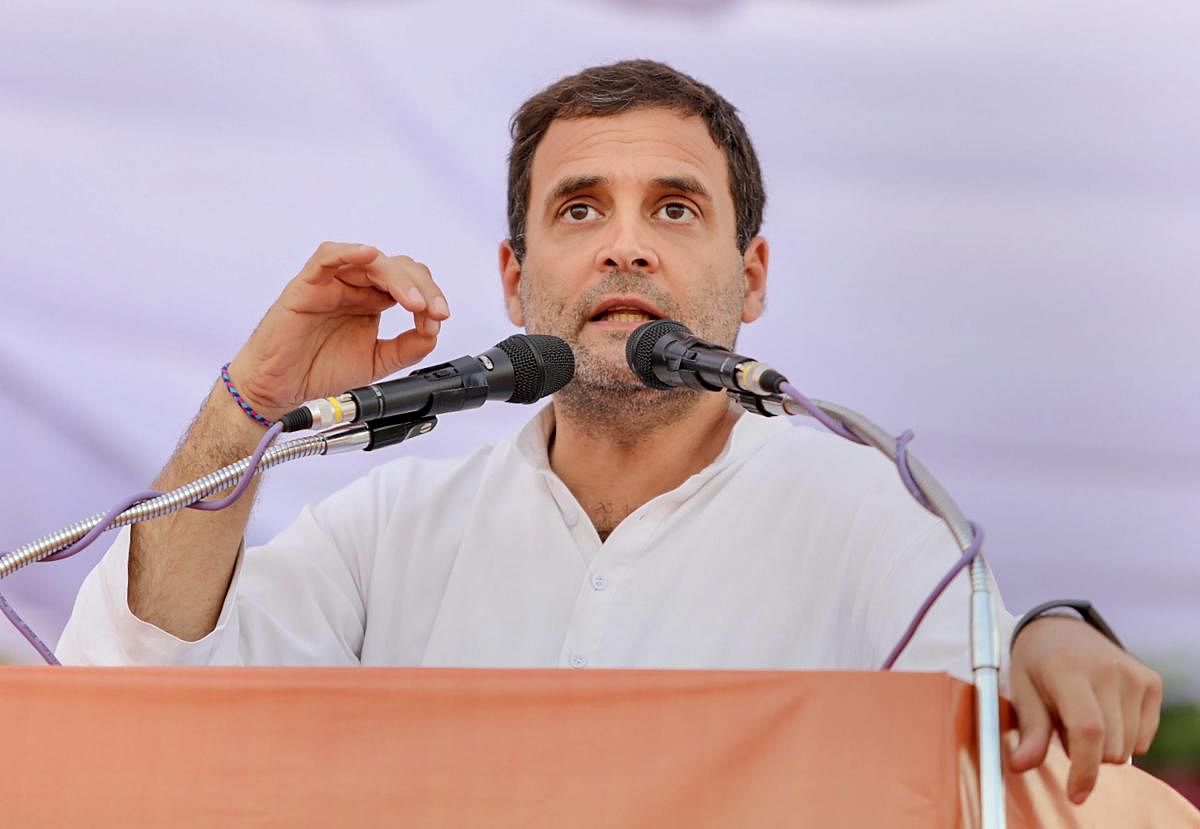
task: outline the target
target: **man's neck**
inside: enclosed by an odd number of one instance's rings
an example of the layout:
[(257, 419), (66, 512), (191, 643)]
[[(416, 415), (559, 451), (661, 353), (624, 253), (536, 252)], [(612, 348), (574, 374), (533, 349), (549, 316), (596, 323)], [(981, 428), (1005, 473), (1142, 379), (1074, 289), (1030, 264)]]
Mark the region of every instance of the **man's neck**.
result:
[[(628, 423), (629, 429), (597, 428), (595, 424), (580, 421), (582, 415), (571, 407), (555, 403), (555, 429), (549, 448), (550, 466), (574, 495), (588, 515), (602, 540), (628, 515), (657, 496), (672, 490), (716, 459), (726, 445), (740, 410), (730, 405), (725, 395), (707, 395), (684, 412), (671, 415), (666, 422), (647, 430)], [(638, 435), (631, 440), (630, 430)]]

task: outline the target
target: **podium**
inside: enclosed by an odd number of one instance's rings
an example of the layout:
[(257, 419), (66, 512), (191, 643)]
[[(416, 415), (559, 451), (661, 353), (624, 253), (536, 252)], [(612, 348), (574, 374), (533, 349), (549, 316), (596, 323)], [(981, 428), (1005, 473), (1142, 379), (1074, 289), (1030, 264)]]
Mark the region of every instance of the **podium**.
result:
[[(973, 753), (973, 703), (971, 686), (942, 674), (740, 671), (220, 668), (68, 668), (0, 667), (0, 727), (6, 759), (0, 779), (0, 808), (4, 826), (175, 827), (307, 826), (566, 827), (971, 827), (977, 825), (977, 775)], [(1131, 766), (1105, 765), (1090, 801), (1077, 808), (1064, 796), (1067, 760), (1056, 745), (1043, 768), (1006, 778), (1009, 827), (1200, 827), (1200, 814), (1169, 787)]]

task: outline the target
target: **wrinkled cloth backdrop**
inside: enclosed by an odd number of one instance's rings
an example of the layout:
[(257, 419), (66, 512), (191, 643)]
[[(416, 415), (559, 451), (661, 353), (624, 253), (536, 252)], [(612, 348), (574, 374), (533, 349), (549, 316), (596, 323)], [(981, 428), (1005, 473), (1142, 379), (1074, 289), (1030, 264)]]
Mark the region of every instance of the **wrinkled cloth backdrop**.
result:
[[(1006, 2), (665, 2), (595, 3), (8, 3), (0, 27), (0, 308), (0, 409), (6, 429), (0, 547), (10, 548), (101, 509), (152, 480), (218, 372), (320, 240), (361, 240), (429, 263), (454, 310), (434, 358), (479, 352), (511, 332), (502, 312), (494, 248), (504, 233), (506, 121), (522, 99), (555, 78), (594, 63), (641, 55), (664, 59), (712, 84), (739, 106), (762, 156), (770, 198), (765, 231), (773, 244), (768, 314), (743, 332), (740, 349), (783, 367), (805, 393), (854, 407), (896, 432), (913, 426), (916, 451), (988, 532), (986, 548), (1010, 607), (1019, 612), (1045, 597), (1090, 596), (1133, 649), (1168, 674), (1175, 692), (1200, 697), (1200, 556), (1195, 555), (1200, 498), (1200, 374), (1195, 326), (1200, 308), (1200, 50), (1195, 49), (1200, 7), (1186, 0), (1149, 4)], [(532, 411), (495, 405), (479, 413), (445, 417), (434, 435), (384, 454), (309, 460), (271, 473), (249, 535), (264, 541), (299, 510), (379, 462), (402, 454), (455, 455), (515, 430)], [(78, 584), (108, 543), (65, 563), (32, 566), (0, 586), (46, 640), (56, 641)], [(37, 658), (6, 625), (0, 625), (0, 656), (13, 662)]]

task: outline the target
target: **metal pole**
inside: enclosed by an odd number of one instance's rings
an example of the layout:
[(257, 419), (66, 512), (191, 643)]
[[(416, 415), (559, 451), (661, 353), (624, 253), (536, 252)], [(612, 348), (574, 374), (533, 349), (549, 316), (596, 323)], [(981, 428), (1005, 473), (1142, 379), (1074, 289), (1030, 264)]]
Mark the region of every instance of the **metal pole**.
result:
[[(973, 676), (975, 692), (980, 784), (981, 824), (984, 829), (1004, 829), (1006, 822), (1005, 796), (1001, 751), (999, 676), (1000, 660), (999, 634), (995, 614), (995, 603), (986, 563), (980, 553), (970, 564), (971, 597), (969, 622)], [(973, 540), (973, 532), (966, 517), (926, 467), (913, 454), (907, 453), (908, 466), (914, 480), (938, 515), (946, 522), (961, 550), (966, 551)], [(818, 408), (868, 444), (876, 448), (893, 460), (896, 456), (896, 441), (889, 433), (858, 413), (840, 405), (813, 399)], [(779, 413), (810, 415), (795, 401), (785, 398), (762, 402)]]

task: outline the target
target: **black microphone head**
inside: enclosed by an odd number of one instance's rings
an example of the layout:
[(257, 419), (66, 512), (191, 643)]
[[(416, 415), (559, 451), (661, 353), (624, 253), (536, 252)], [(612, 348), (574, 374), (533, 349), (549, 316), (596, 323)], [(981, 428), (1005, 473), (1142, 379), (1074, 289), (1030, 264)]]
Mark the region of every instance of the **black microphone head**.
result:
[(646, 386), (659, 390), (668, 390), (675, 387), (663, 382), (656, 377), (653, 370), (653, 354), (655, 346), (664, 335), (673, 334), (692, 335), (690, 328), (674, 320), (654, 320), (641, 325), (630, 334), (626, 344), (626, 357), (628, 365), (634, 373)]
[(575, 370), (575, 360), (570, 346), (562, 339), (551, 335), (527, 334), (515, 334), (496, 345), (511, 359), (514, 371), (513, 392), (506, 402), (527, 404), (532, 403), (563, 388), (573, 377)]

